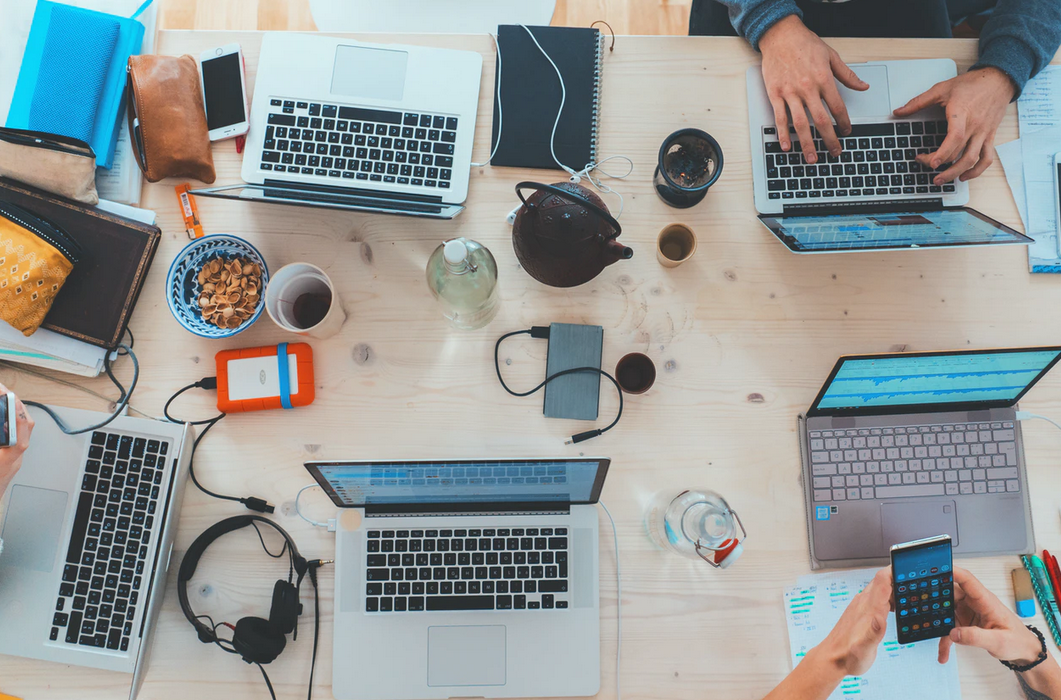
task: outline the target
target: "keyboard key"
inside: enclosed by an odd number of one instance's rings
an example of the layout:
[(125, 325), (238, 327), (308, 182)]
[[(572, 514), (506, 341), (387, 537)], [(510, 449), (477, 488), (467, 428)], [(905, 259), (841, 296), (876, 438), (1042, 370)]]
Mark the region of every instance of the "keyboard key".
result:
[(427, 611), (485, 610), (495, 610), (495, 596), (489, 595), (440, 596), (427, 596), (426, 605)]

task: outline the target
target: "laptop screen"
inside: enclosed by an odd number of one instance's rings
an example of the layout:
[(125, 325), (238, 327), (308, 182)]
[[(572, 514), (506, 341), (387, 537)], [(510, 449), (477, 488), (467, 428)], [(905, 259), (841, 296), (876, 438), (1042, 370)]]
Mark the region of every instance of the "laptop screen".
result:
[(918, 354), (903, 354), (866, 357), (842, 357), (834, 368), (833, 374), (822, 389), (811, 412), (829, 412), (856, 409), (875, 409), (874, 413), (892, 407), (931, 407), (935, 409), (961, 404), (971, 408), (1012, 405), (1061, 357), (1061, 348), (1033, 348), (1016, 350)]
[(794, 252), (808, 253), (978, 245), (1031, 243), (1031, 239), (969, 208), (956, 208), (925, 211), (899, 211), (874, 213), (852, 212), (812, 215), (798, 215), (760, 216), (761, 220), (773, 234)]
[(431, 461), (421, 462), (385, 462), (359, 461), (306, 463), (306, 467), (337, 506), (344, 507), (359, 507), (375, 505), (464, 505), (469, 504), (592, 503), (597, 501), (609, 463), (608, 459), (548, 460)]

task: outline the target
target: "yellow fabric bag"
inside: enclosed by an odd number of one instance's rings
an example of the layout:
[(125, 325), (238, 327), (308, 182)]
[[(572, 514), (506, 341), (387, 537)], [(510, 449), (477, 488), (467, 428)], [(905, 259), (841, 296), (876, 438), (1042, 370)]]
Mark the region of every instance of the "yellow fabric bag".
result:
[(43, 322), (55, 299), (82, 254), (80, 246), (57, 226), (21, 208), (7, 202), (0, 201), (0, 318), (27, 336), (32, 335)]

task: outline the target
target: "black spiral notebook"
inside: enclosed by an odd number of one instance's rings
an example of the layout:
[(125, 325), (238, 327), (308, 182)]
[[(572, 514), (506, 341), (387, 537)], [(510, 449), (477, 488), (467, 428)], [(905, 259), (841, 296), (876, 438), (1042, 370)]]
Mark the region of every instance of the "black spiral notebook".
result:
[(565, 165), (577, 171), (596, 160), (597, 154), (601, 65), (603, 57), (603, 37), (598, 29), (587, 28), (499, 25), (497, 39), (500, 71), (495, 70), (495, 95), (491, 149), (501, 140), (490, 163), (497, 166), (560, 169), (551, 153), (550, 138), (561, 100), (561, 88), (556, 71), (528, 33), (528, 28), (562, 74), (566, 91), (564, 107), (556, 130), (555, 145), (556, 157)]

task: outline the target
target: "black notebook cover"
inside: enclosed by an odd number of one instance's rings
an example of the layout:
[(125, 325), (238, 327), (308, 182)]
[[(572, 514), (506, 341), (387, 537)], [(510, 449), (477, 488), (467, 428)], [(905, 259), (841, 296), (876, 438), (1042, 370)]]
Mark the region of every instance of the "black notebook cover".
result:
[[(499, 25), (498, 30), (499, 72), (495, 69), (495, 97), (491, 149), (497, 142), (501, 114), (501, 140), (491, 161), (491, 165), (550, 169), (560, 169), (550, 151), (550, 138), (561, 100), (561, 87), (556, 72), (528, 34), (528, 29), (518, 25)], [(598, 29), (532, 26), (528, 28), (562, 74), (566, 91), (564, 108), (556, 131), (555, 154), (564, 165), (578, 171), (596, 159), (599, 88), (602, 48), (601, 35)], [(500, 111), (498, 107), (498, 80), (500, 80)]]

